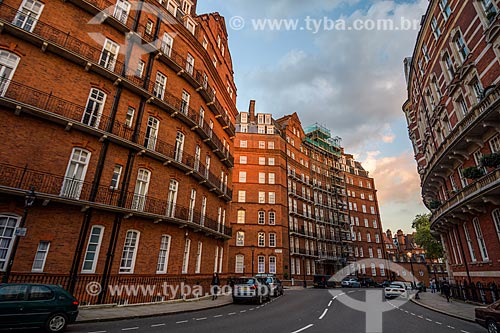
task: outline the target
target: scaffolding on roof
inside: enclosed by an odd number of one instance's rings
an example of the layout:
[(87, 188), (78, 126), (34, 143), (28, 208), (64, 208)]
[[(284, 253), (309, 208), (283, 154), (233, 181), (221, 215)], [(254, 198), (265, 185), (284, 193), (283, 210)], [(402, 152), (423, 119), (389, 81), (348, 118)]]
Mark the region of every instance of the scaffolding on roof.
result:
[(330, 130), (320, 124), (316, 123), (305, 128), (305, 140), (311, 144), (327, 152), (340, 156), (341, 152), (341, 138), (337, 136), (333, 138)]

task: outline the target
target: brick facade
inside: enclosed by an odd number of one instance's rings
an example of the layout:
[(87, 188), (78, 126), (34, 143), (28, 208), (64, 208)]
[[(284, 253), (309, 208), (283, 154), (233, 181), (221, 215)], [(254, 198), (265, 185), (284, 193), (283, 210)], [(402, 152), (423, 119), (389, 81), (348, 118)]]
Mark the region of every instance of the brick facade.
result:
[[(0, 84), (0, 129), (4, 139), (0, 149), (0, 227), (7, 235), (7, 246), (0, 259), (0, 271), (7, 272), (14, 242), (13, 229), (24, 223), (28, 233), (20, 240), (10, 274), (11, 280), (22, 275), (25, 282), (59, 276), (70, 291), (77, 292), (75, 281), (87, 278), (82, 270), (86, 259), (91, 260), (89, 240), (94, 226), (102, 226), (91, 274), (104, 283), (114, 276), (164, 278), (204, 278), (215, 271), (227, 272), (228, 244), (231, 234), (228, 220), (232, 189), (234, 123), (236, 115), (236, 90), (224, 19), (217, 13), (195, 16), (196, 3), (188, 1), (145, 1), (142, 10), (133, 5), (125, 11), (113, 3), (75, 0), (63, 3), (35, 3), (40, 7), (31, 8), (37, 19), (33, 22), (19, 14), (27, 5), (19, 0), (10, 0), (0, 3), (0, 18), (3, 28), (0, 44), (0, 65), (5, 76)], [(169, 235), (167, 261), (159, 260), (162, 235)], [(34, 204), (25, 210), (25, 195), (32, 188), (36, 196)], [(101, 11), (109, 13), (104, 21), (94, 25), (92, 18)], [(134, 249), (127, 253), (133, 264), (122, 262), (126, 242)], [(167, 265), (165, 272), (157, 273), (159, 261)], [(88, 299), (88, 303), (103, 302), (103, 299)], [(127, 272), (120, 271), (123, 264), (129, 268)], [(189, 249), (184, 245), (190, 239)], [(137, 238), (126, 240), (127, 235)]]

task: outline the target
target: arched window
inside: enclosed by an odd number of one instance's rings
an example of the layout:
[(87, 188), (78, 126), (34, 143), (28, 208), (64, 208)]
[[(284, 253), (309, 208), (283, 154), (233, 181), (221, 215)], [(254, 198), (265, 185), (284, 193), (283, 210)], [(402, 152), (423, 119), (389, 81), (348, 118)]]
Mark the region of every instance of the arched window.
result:
[(493, 222), (494, 222), (497, 233), (498, 238), (500, 241), (500, 209), (496, 209), (492, 212)]
[(128, 273), (133, 274), (134, 270), (140, 234), (138, 231), (132, 230), (127, 231), (123, 249), (122, 254), (119, 273)]
[(95, 273), (96, 268), (98, 260), (100, 248), (103, 236), (104, 230), (104, 226), (99, 225), (92, 226), (88, 241), (87, 248), (84, 258), (82, 269), (82, 273)]
[(74, 199), (79, 199), (83, 187), (88, 165), (90, 160), (91, 153), (84, 149), (78, 148), (74, 148), (72, 152), (71, 157), (68, 164), (60, 194), (62, 196)]
[(157, 274), (163, 274), (167, 273), (168, 269), (169, 252), (170, 248), (171, 240), (171, 236), (169, 235), (162, 235), (160, 245), (157, 267)]
[(0, 271), (5, 271), (9, 260), (15, 237), (14, 235), (16, 227), (18, 227), (20, 221), (20, 217), (11, 215), (6, 215), (0, 214)]
[(8, 86), (11, 80), (19, 62), (20, 58), (13, 53), (4, 50), (0, 50), (0, 96), (4, 96), (7, 91)]

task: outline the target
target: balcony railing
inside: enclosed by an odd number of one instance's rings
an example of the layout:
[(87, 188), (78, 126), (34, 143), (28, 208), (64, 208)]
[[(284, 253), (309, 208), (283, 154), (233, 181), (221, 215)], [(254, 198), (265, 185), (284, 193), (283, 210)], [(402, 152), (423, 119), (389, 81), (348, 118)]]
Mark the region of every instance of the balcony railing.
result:
[[(135, 75), (135, 70), (125, 67), (124, 63), (117, 60), (113, 60), (113, 66), (100, 66), (101, 55), (102, 51), (72, 36), (68, 33), (64, 32), (41, 21), (37, 21), (35, 27), (32, 32), (25, 31), (40, 38), (42, 43), (50, 42), (65, 50), (77, 55), (89, 63), (101, 67), (116, 76), (124, 78), (137, 88), (145, 93), (150, 97), (155, 96), (155, 86), (156, 82), (152, 81), (147, 82), (141, 78)], [(206, 121), (200, 119), (199, 113), (190, 108), (187, 112), (180, 112), (182, 103), (181, 99), (166, 91), (162, 99), (163, 103), (158, 103), (164, 110), (167, 105), (167, 111), (171, 113), (181, 113), (185, 115), (185, 118), (181, 118), (191, 126), (200, 126), (205, 133), (206, 137), (209, 137), (213, 144), (217, 154), (231, 167), (234, 165), (234, 158), (227, 152), (221, 140), (215, 135)], [(4, 4), (0, 4), (0, 22), (10, 25), (18, 13), (17, 9), (15, 9)], [(146, 90), (142, 89), (146, 86)]]
[(120, 191), (108, 186), (98, 186), (95, 198), (91, 198), (92, 183), (79, 179), (66, 177), (12, 165), (0, 164), (0, 186), (13, 189), (26, 191), (32, 188), (40, 195), (46, 195), (63, 201), (68, 200), (73, 201), (77, 204), (94, 203), (104, 209), (106, 206), (120, 208), (133, 214), (152, 214), (158, 219), (172, 220), (177, 223), (190, 225), (194, 227), (203, 227), (229, 237), (233, 234), (231, 228), (222, 225), (215, 219), (209, 217), (201, 212), (154, 197), (143, 194), (131, 192), (126, 193), (124, 203), (119, 203)]
[(479, 179), (473, 183), (469, 185), (449, 199), (442, 205), (438, 209), (433, 212), (431, 219), (431, 224), (438, 220), (442, 215), (450, 210), (471, 199), (477, 194), (492, 188), (496, 187), (500, 187), (500, 167), (487, 175)]
[(442, 158), (444, 153), (449, 150), (451, 146), (457, 142), (461, 138), (463, 134), (469, 130), (486, 111), (493, 110), (492, 106), (499, 101), (500, 95), (500, 84), (495, 89), (486, 95), (483, 100), (470, 111), (451, 132), (440, 145), (429, 161), (423, 173), (424, 177), (423, 184), (427, 183), (432, 170), (436, 167), (438, 161)]
[[(8, 99), (26, 104), (32, 107), (44, 110), (72, 121), (88, 126), (87, 124), (83, 123), (85, 107), (68, 101), (48, 93), (43, 92), (14, 81), (3, 80), (2, 82), (7, 89), (0, 99)], [(144, 132), (139, 132), (137, 138), (137, 144), (142, 146), (152, 152), (160, 154), (170, 162), (175, 165), (180, 164), (183, 170), (195, 169), (195, 157), (184, 151), (176, 156), (174, 146), (164, 141), (150, 137)], [(103, 115), (99, 115), (99, 121), (93, 123), (94, 126), (89, 127), (110, 133), (118, 136), (128, 141), (133, 142), (133, 130), (129, 127), (117, 121), (112, 122), (110, 117)], [(199, 175), (207, 180), (211, 188), (221, 188), (220, 179), (211, 172), (207, 171), (204, 165), (198, 160)], [(232, 198), (232, 191), (228, 189), (224, 193), (230, 201)]]

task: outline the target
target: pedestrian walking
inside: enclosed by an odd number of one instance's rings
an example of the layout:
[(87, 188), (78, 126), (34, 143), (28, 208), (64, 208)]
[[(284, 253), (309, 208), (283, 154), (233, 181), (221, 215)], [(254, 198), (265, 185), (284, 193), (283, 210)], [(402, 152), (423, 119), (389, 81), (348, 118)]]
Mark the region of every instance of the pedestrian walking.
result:
[(433, 278), (430, 283), (431, 294), (432, 293), (436, 293), (436, 282)]
[(450, 298), (451, 290), (449, 283), (446, 281), (444, 281), (442, 286), (442, 290), (445, 296), (446, 296), (447, 302), (450, 302)]
[(212, 299), (213, 300), (217, 299), (218, 291), (220, 283), (220, 279), (218, 273), (216, 273), (214, 272), (211, 283)]

